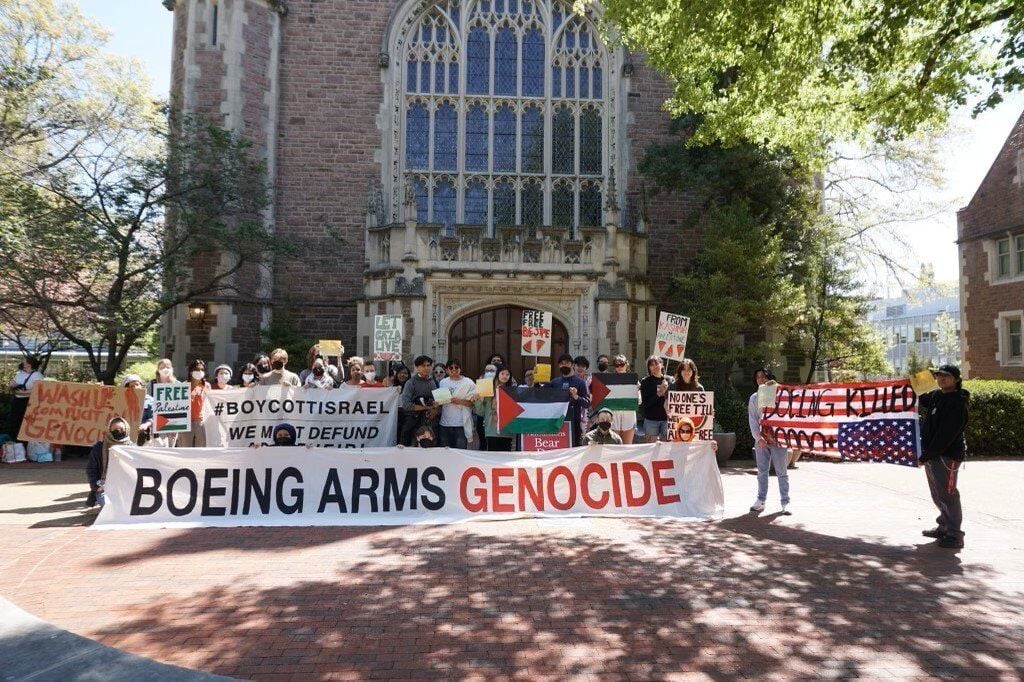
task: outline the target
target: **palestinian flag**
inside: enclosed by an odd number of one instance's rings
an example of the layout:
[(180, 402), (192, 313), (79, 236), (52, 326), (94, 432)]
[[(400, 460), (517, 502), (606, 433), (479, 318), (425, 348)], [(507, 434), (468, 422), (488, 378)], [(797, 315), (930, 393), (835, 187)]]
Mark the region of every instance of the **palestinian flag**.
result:
[(614, 411), (636, 411), (639, 405), (638, 388), (638, 375), (634, 373), (596, 373), (592, 375), (590, 391), (591, 395), (591, 413), (599, 409), (606, 409)]
[(502, 386), (496, 392), (496, 407), (498, 431), (504, 434), (555, 434), (559, 432), (567, 412), (569, 397), (567, 389), (549, 386), (514, 389)]
[(155, 415), (154, 422), (154, 433), (185, 432), (189, 431), (189, 415), (187, 410), (179, 412), (159, 414)]

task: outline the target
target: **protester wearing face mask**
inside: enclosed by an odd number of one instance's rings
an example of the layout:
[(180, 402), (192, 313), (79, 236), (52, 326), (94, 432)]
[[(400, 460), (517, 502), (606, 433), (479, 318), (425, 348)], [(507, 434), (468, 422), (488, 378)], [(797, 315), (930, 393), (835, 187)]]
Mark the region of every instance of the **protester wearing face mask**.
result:
[[(140, 425), (138, 431), (137, 444), (141, 446), (147, 444), (152, 437), (153, 411), (154, 400), (152, 396), (144, 393), (144, 402)], [(143, 388), (142, 378), (135, 374), (128, 374), (123, 377), (121, 381), (122, 387), (133, 389), (139, 388)], [(155, 442), (154, 445), (163, 446), (164, 444), (160, 442)]]
[(283, 447), (292, 446), (296, 445), (297, 439), (297, 433), (295, 427), (288, 423), (283, 423), (276, 426), (274, 430), (274, 446)]
[(195, 359), (189, 365), (190, 407), (190, 429), (188, 433), (178, 434), (177, 447), (205, 447), (206, 443), (203, 418), (203, 408), (206, 396), (211, 387), (205, 378), (206, 363), (199, 359)]
[(327, 373), (325, 363), (322, 358), (316, 358), (313, 362), (309, 372), (306, 377), (303, 384), (304, 388), (334, 389), (334, 379)]
[(267, 374), (272, 371), (269, 357), (265, 354), (261, 353), (255, 356), (253, 363), (256, 367), (260, 376)]
[(86, 473), (90, 488), (90, 492), (85, 505), (91, 508), (98, 504), (101, 508), (105, 503), (105, 495), (104, 486), (108, 468), (110, 455), (110, 448), (116, 446), (129, 446), (133, 444), (130, 438), (128, 423), (122, 417), (114, 417), (108, 423), (108, 428), (102, 440), (94, 444), (91, 450), (86, 467)]
[(172, 361), (166, 357), (157, 362), (155, 377), (148, 383), (147, 391), (149, 395), (154, 395), (154, 385), (160, 383), (175, 383), (179, 382), (174, 373)]
[(376, 376), (376, 367), (374, 363), (368, 361), (363, 363), (362, 368), (362, 387), (369, 388), (381, 388), (386, 386), (383, 382), (377, 381)]
[(281, 385), (299, 387), (300, 383), (298, 375), (286, 369), (288, 361), (288, 354), (284, 349), (278, 348), (272, 351), (269, 358), (271, 371), (265, 374), (261, 378), (262, 385)]
[(589, 445), (593, 444), (606, 445), (622, 445), (622, 438), (612, 430), (613, 415), (612, 411), (602, 408), (597, 413), (595, 417), (595, 428), (585, 434), (583, 438), (585, 444)]
[(596, 372), (609, 372), (610, 363), (609, 356), (602, 354), (598, 356), (596, 364)]
[(427, 425), (421, 425), (414, 433), (414, 443), (416, 447), (423, 448), (431, 448), (438, 447), (438, 444), (436, 436), (432, 428)]
[(231, 381), (233, 373), (229, 365), (223, 364), (216, 367), (214, 375), (214, 381), (212, 385), (212, 390), (223, 390), (231, 387)]
[(307, 359), (306, 366), (299, 374), (299, 379), (302, 386), (307, 386), (306, 381), (312, 372), (313, 365), (316, 360), (320, 359), (326, 368), (326, 359), (321, 355), (319, 344), (315, 344), (307, 351)]
[(566, 414), (566, 419), (570, 424), (571, 441), (573, 446), (578, 446), (582, 440), (581, 417), (590, 406), (590, 396), (585, 382), (573, 373), (573, 357), (567, 353), (561, 355), (558, 360), (559, 377), (553, 377), (549, 385), (567, 389), (569, 394), (569, 407)]
[(260, 381), (260, 377), (258, 369), (253, 363), (247, 363), (242, 368), (239, 374), (239, 387), (248, 388), (259, 385)]

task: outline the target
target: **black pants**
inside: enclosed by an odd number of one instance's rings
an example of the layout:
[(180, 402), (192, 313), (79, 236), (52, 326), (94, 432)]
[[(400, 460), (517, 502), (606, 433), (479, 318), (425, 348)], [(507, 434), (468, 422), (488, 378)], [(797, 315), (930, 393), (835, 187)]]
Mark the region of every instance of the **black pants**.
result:
[(936, 520), (939, 531), (947, 536), (963, 538), (965, 533), (961, 530), (962, 518), (962, 508), (957, 483), (960, 461), (936, 457), (925, 462), (924, 465), (932, 499), (939, 511), (939, 515)]
[(502, 437), (486, 437), (487, 451), (510, 452), (513, 450), (514, 438)]
[(29, 398), (15, 397), (11, 400), (8, 418), (7, 433), (12, 440), (18, 440), (18, 436), (27, 408), (29, 402)]

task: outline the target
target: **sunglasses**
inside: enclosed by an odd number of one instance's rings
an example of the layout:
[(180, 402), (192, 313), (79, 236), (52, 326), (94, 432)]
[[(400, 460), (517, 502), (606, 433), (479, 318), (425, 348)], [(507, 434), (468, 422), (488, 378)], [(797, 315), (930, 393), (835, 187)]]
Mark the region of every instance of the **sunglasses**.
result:
[(618, 368), (627, 366), (624, 364), (626, 363), (615, 363), (615, 365), (614, 366)]

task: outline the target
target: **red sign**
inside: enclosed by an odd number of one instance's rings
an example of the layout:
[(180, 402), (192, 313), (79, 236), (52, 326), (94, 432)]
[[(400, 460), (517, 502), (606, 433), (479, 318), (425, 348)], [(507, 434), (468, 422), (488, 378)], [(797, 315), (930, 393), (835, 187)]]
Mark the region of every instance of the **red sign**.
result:
[(522, 434), (522, 451), (543, 451), (571, 448), (569, 425), (567, 421), (563, 423), (559, 432), (554, 434)]

